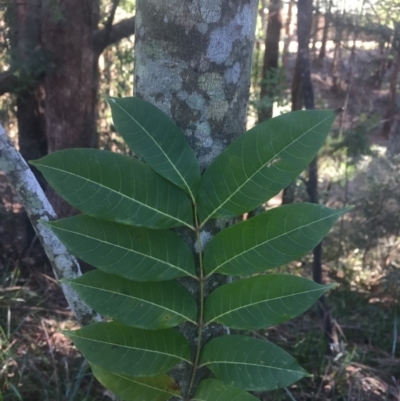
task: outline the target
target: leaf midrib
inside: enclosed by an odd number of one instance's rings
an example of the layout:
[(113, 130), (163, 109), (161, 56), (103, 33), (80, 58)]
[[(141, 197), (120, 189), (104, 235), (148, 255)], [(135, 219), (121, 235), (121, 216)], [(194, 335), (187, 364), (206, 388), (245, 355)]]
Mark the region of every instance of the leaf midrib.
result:
[(291, 297), (298, 296), (322, 290), (322, 288), (319, 288), (308, 291), (305, 291), (294, 294), (287, 295), (260, 301), (249, 304), (233, 309), (230, 310), (225, 313), (219, 315), (215, 317), (211, 320), (205, 324), (209, 324), (216, 320), (222, 316), (228, 315), (228, 314), (236, 312), (239, 310), (251, 307), (262, 303), (266, 303)]
[(193, 230), (192, 226), (186, 222), (175, 217), (167, 214), (150, 206), (140, 202), (126, 195), (111, 188), (107, 187), (102, 184), (92, 180), (83, 177), (71, 172), (47, 165), (41, 164), (35, 164), (44, 168), (51, 169), (65, 174), (70, 175), (79, 179), (88, 181), (106, 190), (110, 191), (119, 195), (120, 196), (140, 205), (153, 211), (169, 218), (183, 224)]
[(139, 127), (143, 129), (147, 136), (152, 140), (162, 153), (181, 179), (185, 186), (190, 196), (194, 203), (194, 196), (190, 188), (190, 187), (185, 179), (181, 174), (169, 157), (155, 139), (150, 135), (149, 131), (142, 126), (128, 111), (118, 104), (113, 100), (113, 103), (116, 105), (128, 115)]
[(250, 366), (267, 369), (271, 369), (283, 371), (288, 372), (299, 373), (303, 373), (302, 371), (286, 369), (267, 365), (261, 365), (254, 363), (248, 363), (236, 361), (214, 361), (210, 362), (204, 363), (198, 366), (200, 368), (204, 366), (215, 364), (230, 364), (239, 365)]
[(334, 216), (342, 214), (344, 212), (341, 210), (337, 213), (333, 213), (330, 215), (320, 219), (304, 225), (289, 231), (287, 231), (279, 235), (272, 238), (270, 238), (263, 242), (245, 250), (245, 251), (239, 253), (227, 260), (222, 263), (215, 268), (209, 273), (206, 275), (209, 276), (219, 270), (227, 263), (247, 253), (252, 251), (257, 248), (275, 240), (281, 238), (279, 237), (285, 236), (309, 226), (319, 223)]
[(111, 290), (93, 286), (76, 282), (72, 282), (72, 286), (77, 285), (83, 287), (89, 288), (91, 289), (103, 291), (107, 293), (113, 294), (142, 302), (150, 305), (156, 308), (158, 308), (179, 316), (197, 325), (197, 323), (188, 317), (176, 311), (152, 302), (141, 298), (138, 298), (134, 296), (125, 294)]
[(165, 356), (177, 358), (192, 364), (192, 362), (180, 356), (173, 354), (169, 354), (165, 352), (156, 351), (147, 349), (139, 348), (133, 346), (129, 346), (116, 343), (107, 342), (91, 338), (89, 338), (81, 336), (74, 335), (69, 333), (68, 336), (69, 336), (73, 338), (78, 338), (86, 341), (93, 342), (110, 346), (115, 346), (128, 349), (129, 350), (134, 350), (143, 352), (147, 352), (157, 354), (165, 355)]
[(167, 391), (158, 387), (152, 386), (148, 384), (143, 383), (133, 380), (131, 377), (122, 375), (117, 373), (112, 373), (116, 376), (123, 379), (141, 386), (164, 393), (180, 398), (182, 398), (178, 395), (175, 395), (174, 393)]
[(243, 186), (244, 186), (257, 174), (269, 163), (275, 159), (290, 146), (302, 138), (302, 137), (310, 132), (330, 118), (331, 118), (331, 115), (310, 128), (297, 138), (282, 149), (277, 153), (275, 154), (258, 169), (239, 186), (227, 199), (216, 208), (206, 217), (202, 223), (202, 226), (220, 209), (231, 199), (235, 196), (235, 194), (241, 190)]
[(72, 234), (76, 235), (105, 244), (109, 246), (118, 248), (128, 252), (131, 252), (141, 256), (155, 261), (166, 265), (183, 273), (189, 276), (197, 279), (198, 277), (185, 270), (164, 260), (158, 259), (148, 254), (142, 253), (138, 251), (118, 245), (102, 240), (80, 233), (53, 225), (49, 224), (50, 227), (62, 231)]

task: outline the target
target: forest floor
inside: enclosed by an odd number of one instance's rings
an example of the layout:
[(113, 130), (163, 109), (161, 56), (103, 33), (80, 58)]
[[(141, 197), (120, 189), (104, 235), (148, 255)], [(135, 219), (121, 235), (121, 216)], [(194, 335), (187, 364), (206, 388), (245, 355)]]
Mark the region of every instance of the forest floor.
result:
[[(355, 203), (355, 209), (337, 224), (324, 243), (323, 273), (325, 281), (340, 284), (328, 294), (328, 300), (341, 348), (335, 355), (327, 355), (322, 321), (316, 307), (296, 319), (276, 327), (253, 333), (258, 337), (267, 338), (291, 353), (312, 376), (302, 380), (289, 388), (259, 395), (263, 401), (297, 400), (364, 401), (400, 401), (400, 357), (398, 323), (400, 318), (398, 305), (400, 276), (398, 272), (400, 264), (398, 212), (400, 208), (400, 190), (395, 175), (397, 164), (387, 161), (383, 153), (388, 141), (379, 135), (379, 122), (384, 117), (388, 88), (374, 89), (368, 82), (368, 77), (372, 75), (374, 58), (369, 51), (356, 51), (355, 63), (351, 66), (349, 52), (343, 55), (339, 70), (341, 77), (333, 91), (332, 66), (329, 56), (322, 66), (312, 66), (317, 106), (336, 108), (348, 104), (347, 110), (341, 116), (330, 141), (320, 155), (320, 194), (322, 203), (336, 207)], [(4, 177), (0, 175), (0, 330), (0, 401), (92, 401), (109, 400), (104, 390), (92, 377), (88, 365), (60, 330), (77, 326), (40, 247), (27, 241), (26, 220), (14, 192)], [(279, 268), (279, 272), (288, 272), (309, 276), (311, 259), (309, 255), (301, 261)], [(296, 200), (307, 200), (301, 180), (296, 184)], [(342, 138), (352, 138), (345, 148), (338, 145)], [(361, 155), (350, 153), (365, 146)]]

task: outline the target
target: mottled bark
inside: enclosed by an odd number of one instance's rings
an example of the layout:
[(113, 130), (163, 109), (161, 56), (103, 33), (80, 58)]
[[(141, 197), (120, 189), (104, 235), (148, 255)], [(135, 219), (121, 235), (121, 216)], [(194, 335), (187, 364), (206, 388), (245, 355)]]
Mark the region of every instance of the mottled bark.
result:
[[(38, 237), (48, 257), (56, 278), (59, 280), (64, 279), (73, 279), (81, 275), (80, 267), (77, 261), (66, 249), (51, 230), (45, 227), (39, 220), (47, 221), (56, 219), (57, 217), (53, 209), (46, 198), (42, 189), (28, 166), (5, 133), (3, 128), (0, 124), (0, 169), (7, 177), (13, 186), (32, 223)], [(95, 321), (99, 321), (100, 317), (92, 310), (80, 300), (78, 296), (72, 288), (65, 284), (62, 284), (63, 291), (67, 301), (72, 311), (81, 325), (85, 325)]]
[[(98, 1), (88, 0), (65, 0), (61, 2), (56, 2), (49, 0), (43, 0), (42, 35), (43, 48), (51, 57), (52, 67), (46, 71), (45, 82), (46, 97), (45, 101), (46, 117), (46, 129), (49, 152), (67, 148), (80, 148), (97, 147), (96, 118), (97, 90), (98, 85), (97, 56), (94, 50), (93, 33), (98, 27)], [(58, 215), (65, 216), (72, 214), (72, 208), (50, 189), (48, 195), (50, 201)]]
[[(153, 103), (173, 119), (183, 131), (195, 152), (203, 171), (228, 144), (245, 130), (246, 111), (251, 73), (251, 62), (258, 0), (194, 0), (189, 2), (185, 0), (172, 0), (164, 3), (157, 0), (138, 0), (136, 11), (135, 78), (135, 95)], [(188, 366), (180, 365), (172, 373), (186, 395), (192, 370)], [(208, 222), (200, 237), (209, 239), (219, 230), (230, 223), (229, 221)], [(204, 331), (202, 339), (206, 342), (212, 337), (223, 333), (227, 330), (220, 326), (213, 326)], [(192, 343), (194, 349), (198, 329), (188, 324), (181, 327), (182, 331)], [(206, 283), (206, 293), (226, 281), (225, 277)], [(180, 231), (193, 250), (194, 240), (189, 233)], [(184, 282), (194, 294), (198, 295), (198, 289), (195, 283)], [(203, 370), (196, 375), (196, 382), (208, 372)]]
[(266, 120), (272, 117), (273, 109), (272, 104), (267, 107), (263, 107), (262, 100), (266, 97), (273, 100), (276, 96), (278, 73), (279, 49), (280, 34), (282, 26), (282, 20), (281, 16), (282, 4), (281, 0), (270, 0), (267, 29), (266, 33), (264, 58), (263, 63), (261, 88), (260, 95), (261, 103), (258, 115), (258, 121), (261, 122)]

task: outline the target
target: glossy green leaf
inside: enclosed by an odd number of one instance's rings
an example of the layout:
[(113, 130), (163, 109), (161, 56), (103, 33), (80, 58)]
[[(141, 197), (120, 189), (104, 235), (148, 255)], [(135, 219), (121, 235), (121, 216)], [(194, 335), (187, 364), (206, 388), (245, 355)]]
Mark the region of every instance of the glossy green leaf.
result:
[(65, 245), (69, 251), (86, 262), (107, 273), (114, 274), (137, 281), (162, 281), (188, 275), (196, 277), (193, 255), (190, 249), (178, 235), (171, 231), (165, 230), (151, 230), (98, 219), (90, 216), (81, 215), (52, 222), (45, 222)]
[(112, 110), (113, 121), (118, 131), (132, 150), (141, 155), (148, 164), (159, 174), (184, 190), (194, 199), (200, 179), (200, 169), (195, 154), (181, 131), (172, 120), (156, 107), (141, 99), (133, 97), (109, 98), (109, 103)]
[(118, 374), (110, 372), (95, 365), (91, 365), (92, 371), (97, 380), (105, 387), (110, 390), (123, 401), (145, 401), (149, 400), (154, 401), (164, 401), (168, 400), (174, 396), (179, 396), (180, 392), (179, 387), (173, 379), (166, 375), (162, 375), (151, 377), (136, 377)]
[(220, 381), (213, 379), (208, 379), (201, 381), (192, 400), (193, 401), (258, 401), (258, 399), (250, 394), (242, 390), (226, 385)]
[(133, 225), (161, 229), (182, 226), (192, 227), (192, 208), (189, 199), (184, 192), (157, 174), (146, 164), (125, 155), (94, 149), (70, 149), (52, 153), (39, 160), (30, 163), (40, 170), (53, 188), (67, 201), (73, 206), (84, 213), (100, 218)]
[(294, 358), (277, 346), (267, 341), (238, 335), (226, 335), (212, 339), (207, 343), (203, 349), (200, 362), (202, 366), (205, 365), (211, 370), (218, 379), (229, 385), (247, 390), (258, 391), (272, 390), (289, 386), (306, 375), (306, 371), (299, 366)]
[(303, 313), (317, 301), (321, 295), (333, 286), (321, 285), (305, 278), (292, 275), (269, 274), (264, 276), (256, 276), (224, 285), (216, 289), (208, 296), (205, 306), (205, 323), (217, 322), (234, 329), (255, 330), (275, 325), (291, 319)]
[(248, 275), (265, 271), (297, 259), (313, 249), (329, 231), (337, 219), (349, 209), (330, 209), (320, 205), (305, 203), (287, 205), (272, 209), (257, 216), (221, 231), (206, 246), (204, 257), (205, 270), (207, 274), (218, 273), (235, 276)]
[(183, 335), (174, 329), (152, 331), (132, 328), (121, 323), (115, 322), (103, 322), (95, 323), (73, 331), (63, 331), (64, 334), (70, 338), (78, 349), (89, 362), (114, 373), (136, 376), (153, 376), (162, 374), (168, 371), (181, 361), (190, 361), (190, 345)]
[(140, 283), (96, 270), (85, 274), (72, 281), (66, 280), (79, 295), (82, 300), (93, 309), (102, 315), (110, 317), (130, 326), (152, 330), (174, 327), (186, 321), (196, 324), (197, 312), (196, 302), (192, 294), (183, 286), (173, 281), (150, 283)]
[(277, 194), (297, 177), (308, 165), (316, 155), (326, 137), (337, 114), (334, 110), (309, 110), (288, 113), (269, 120), (256, 126), (233, 142), (209, 167), (203, 175), (198, 195), (198, 212), (202, 223), (212, 218), (236, 216), (254, 209)]

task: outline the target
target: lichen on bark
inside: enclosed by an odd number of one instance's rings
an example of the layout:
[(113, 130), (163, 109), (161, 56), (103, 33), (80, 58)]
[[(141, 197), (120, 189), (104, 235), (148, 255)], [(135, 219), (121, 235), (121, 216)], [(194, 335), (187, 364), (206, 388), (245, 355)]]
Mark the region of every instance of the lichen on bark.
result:
[[(202, 171), (236, 138), (245, 131), (246, 110), (249, 93), (251, 70), (251, 63), (258, 0), (172, 0), (168, 1), (150, 0), (137, 0), (136, 9), (135, 66), (135, 95), (152, 103), (172, 118), (185, 134), (197, 157)], [(209, 239), (224, 227), (233, 222), (228, 220), (207, 222), (199, 236), (201, 242)], [(186, 394), (190, 378), (190, 370), (188, 366), (180, 365), (173, 370), (172, 375)], [(206, 342), (211, 338), (227, 332), (227, 328), (217, 325), (211, 325), (203, 332), (202, 343)], [(207, 281), (204, 290), (205, 295), (213, 289), (227, 281), (226, 277), (217, 275)], [(197, 332), (192, 324), (182, 325), (181, 330), (195, 348)], [(194, 252), (199, 250), (199, 243), (183, 229), (180, 234), (191, 247)], [(199, 296), (199, 289), (189, 280), (182, 281), (195, 295)], [(208, 373), (203, 370), (196, 376), (196, 383)]]

